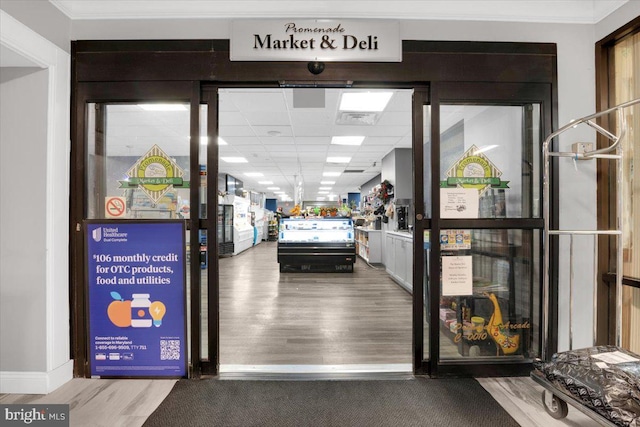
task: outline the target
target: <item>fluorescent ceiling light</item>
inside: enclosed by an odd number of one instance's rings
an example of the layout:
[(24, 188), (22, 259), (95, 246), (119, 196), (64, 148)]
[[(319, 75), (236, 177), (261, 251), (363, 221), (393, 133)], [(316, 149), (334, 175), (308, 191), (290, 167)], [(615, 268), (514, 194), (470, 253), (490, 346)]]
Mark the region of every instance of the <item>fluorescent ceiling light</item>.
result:
[(364, 140), (366, 136), (333, 136), (331, 140), (331, 144), (338, 145), (360, 146)]
[(329, 191), (318, 191), (318, 194), (329, 194)]
[(140, 108), (146, 111), (186, 111), (187, 107), (183, 104), (137, 104)]
[(323, 176), (330, 177), (336, 177), (341, 175), (341, 172), (323, 172)]
[(248, 163), (248, 161), (246, 158), (242, 157), (220, 157), (221, 160), (228, 163)]
[(258, 184), (265, 185), (271, 185), (274, 183), (271, 181), (258, 181)]
[(327, 162), (330, 163), (348, 163), (351, 161), (351, 157), (327, 157)]
[(248, 177), (259, 177), (264, 176), (264, 174), (259, 172), (247, 172), (243, 174)]
[(267, 187), (268, 190), (280, 190), (280, 187)]
[(321, 181), (320, 184), (325, 185), (331, 185), (335, 184), (335, 181)]
[(284, 195), (287, 193), (284, 191), (274, 191), (274, 194), (279, 194)]
[(316, 200), (319, 201), (324, 201), (325, 199), (325, 197), (317, 197)]
[(319, 187), (319, 190), (330, 190), (333, 188), (331, 187)]
[(393, 95), (393, 92), (349, 92), (342, 95), (339, 109), (343, 111), (370, 111), (377, 112), (384, 111), (389, 101)]

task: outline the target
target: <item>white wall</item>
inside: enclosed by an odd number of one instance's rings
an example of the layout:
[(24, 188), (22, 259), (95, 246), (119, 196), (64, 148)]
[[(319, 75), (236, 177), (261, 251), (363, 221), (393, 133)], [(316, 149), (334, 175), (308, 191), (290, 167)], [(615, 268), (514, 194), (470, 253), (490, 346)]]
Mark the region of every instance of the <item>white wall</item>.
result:
[(46, 371), (46, 312), (45, 293), (42, 285), (45, 281), (45, 270), (40, 267), (45, 259), (45, 247), (43, 243), (45, 232), (46, 187), (44, 183), (46, 166), (46, 150), (41, 149), (46, 145), (47, 121), (47, 70), (38, 68), (0, 68), (0, 142), (0, 193), (2, 197), (0, 207), (0, 296), (0, 371)]
[(72, 378), (73, 364), (70, 357), (68, 242), (69, 180), (69, 163), (70, 59), (68, 54), (0, 9), (0, 44), (40, 67), (36, 72), (2, 69), (0, 117), (0, 164), (1, 174), (0, 225), (1, 243), (0, 263), (0, 393), (48, 393)]
[(640, 16), (640, 2), (636, 0), (631, 0), (602, 20), (595, 25), (595, 34), (596, 40), (600, 40), (639, 16)]
[(0, 8), (24, 25), (54, 44), (65, 52), (70, 52), (70, 45), (71, 19), (69, 18), (56, 7), (48, 1), (36, 0), (4, 1), (0, 2)]

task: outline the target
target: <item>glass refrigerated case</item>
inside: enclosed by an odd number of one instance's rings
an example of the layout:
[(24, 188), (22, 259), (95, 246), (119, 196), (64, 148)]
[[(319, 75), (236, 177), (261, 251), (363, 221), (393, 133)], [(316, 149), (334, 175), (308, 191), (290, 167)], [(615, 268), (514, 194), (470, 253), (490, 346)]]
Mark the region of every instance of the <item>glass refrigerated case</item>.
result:
[(353, 267), (356, 258), (354, 228), (352, 218), (281, 218), (278, 239), (278, 260), (281, 272), (290, 271), (300, 271), (353, 272)]
[(232, 255), (234, 251), (233, 232), (233, 220), (234, 212), (233, 205), (218, 205), (218, 240), (219, 256), (228, 256)]

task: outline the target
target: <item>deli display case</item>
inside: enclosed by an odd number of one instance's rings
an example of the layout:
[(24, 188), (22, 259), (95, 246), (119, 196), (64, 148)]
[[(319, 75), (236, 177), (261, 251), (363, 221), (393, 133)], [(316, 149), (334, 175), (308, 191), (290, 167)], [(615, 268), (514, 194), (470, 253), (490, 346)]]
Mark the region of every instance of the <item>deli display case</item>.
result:
[(353, 268), (356, 258), (355, 237), (353, 221), (351, 218), (338, 217), (334, 218), (315, 218), (293, 217), (291, 218), (281, 218), (278, 236), (278, 249), (277, 254), (281, 272), (293, 271), (324, 272), (353, 272)]

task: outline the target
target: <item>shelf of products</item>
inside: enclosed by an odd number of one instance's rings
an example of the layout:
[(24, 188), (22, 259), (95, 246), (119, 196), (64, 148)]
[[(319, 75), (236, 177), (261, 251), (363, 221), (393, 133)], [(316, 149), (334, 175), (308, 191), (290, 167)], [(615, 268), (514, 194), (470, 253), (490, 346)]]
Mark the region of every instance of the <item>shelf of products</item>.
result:
[(278, 239), (278, 221), (277, 219), (273, 219), (269, 221), (268, 230), (268, 241), (277, 241)]
[(360, 227), (355, 228), (356, 249), (356, 253), (365, 261), (370, 264), (377, 264), (382, 262), (382, 230), (373, 230)]

